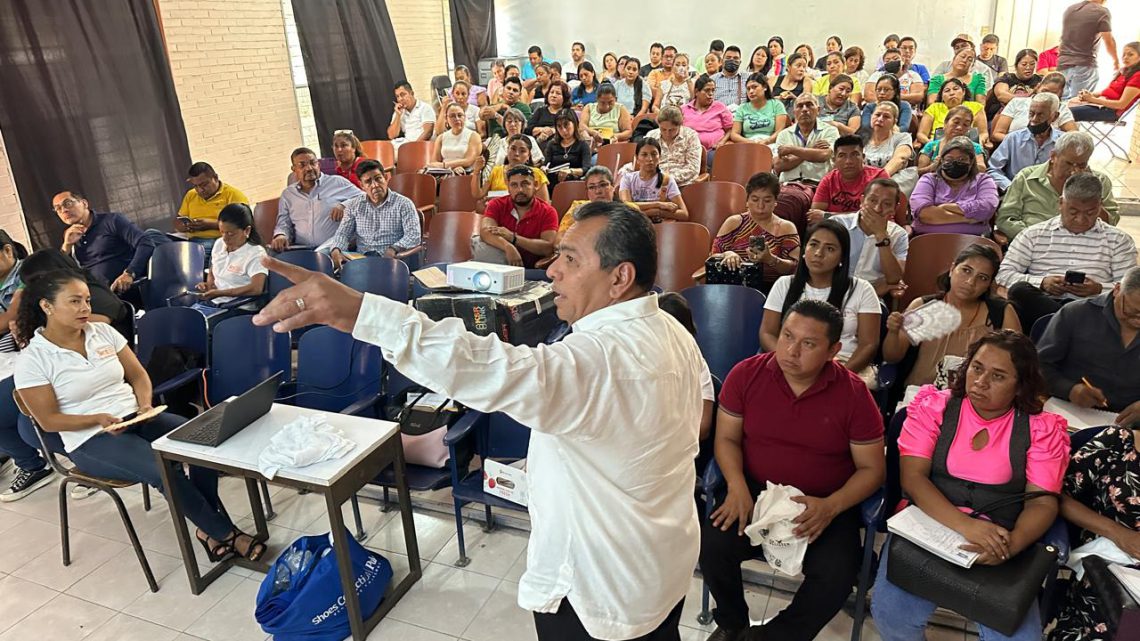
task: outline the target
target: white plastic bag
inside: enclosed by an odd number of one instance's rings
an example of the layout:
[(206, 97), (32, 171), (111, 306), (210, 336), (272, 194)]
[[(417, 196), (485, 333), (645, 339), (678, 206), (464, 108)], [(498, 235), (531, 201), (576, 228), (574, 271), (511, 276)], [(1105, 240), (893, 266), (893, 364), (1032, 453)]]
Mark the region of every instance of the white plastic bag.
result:
[(791, 501), (792, 497), (803, 496), (803, 492), (792, 486), (774, 484), (769, 481), (765, 490), (756, 502), (751, 523), (745, 530), (753, 546), (758, 545), (762, 547), (765, 559), (770, 566), (790, 576), (799, 575), (808, 543), (808, 539), (795, 536), (794, 531), (797, 526), (792, 520), (801, 514), (806, 507), (802, 504)]

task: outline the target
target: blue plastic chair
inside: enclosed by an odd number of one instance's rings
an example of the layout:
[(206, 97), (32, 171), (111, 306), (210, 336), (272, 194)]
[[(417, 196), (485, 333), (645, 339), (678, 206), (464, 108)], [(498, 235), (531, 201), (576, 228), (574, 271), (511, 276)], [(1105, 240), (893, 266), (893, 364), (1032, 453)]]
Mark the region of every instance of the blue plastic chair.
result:
[[(302, 267), (311, 271), (317, 271), (333, 276), (333, 265), (331, 260), (327, 255), (305, 249), (294, 249), (277, 254), (275, 258), (284, 262)], [(269, 276), (269, 297), (271, 298), (292, 285), (287, 279), (275, 273), (271, 272)]]
[(283, 386), (277, 395), (282, 398), (291, 397), (287, 401), (295, 406), (337, 413), (358, 401), (375, 396), (380, 391), (383, 357), (378, 347), (355, 340), (351, 335), (329, 327), (317, 327), (304, 335), (299, 342), (296, 377), (295, 381)]
[(1030, 337), (1033, 343), (1037, 344), (1044, 334), (1049, 323), (1055, 314), (1048, 314), (1038, 318), (1034, 323), (1030, 331)]
[(242, 394), (279, 371), (284, 372), (284, 380), (291, 380), (291, 348), (288, 335), (274, 332), (271, 327), (260, 327), (253, 324), (250, 316), (236, 316), (222, 321), (213, 329), (208, 376), (208, 400), (212, 406), (230, 397)]
[(170, 242), (156, 246), (149, 263), (148, 276), (138, 281), (145, 309), (151, 310), (169, 306), (171, 300), (179, 297), (185, 292), (193, 289), (198, 283), (203, 282), (205, 265), (205, 255), (203, 247), (194, 242)]
[(552, 282), (552, 279), (548, 275), (546, 269), (525, 269), (525, 279), (528, 281), (535, 281)]
[(342, 266), (341, 273), (342, 283), (358, 291), (382, 296), (400, 302), (408, 302), (411, 276), (409, 268), (404, 262), (394, 258), (374, 256), (366, 256), (359, 259), (349, 261)]
[[(209, 338), (206, 319), (199, 311), (186, 307), (165, 307), (148, 311), (137, 323), (137, 333), (138, 339), (137, 354), (141, 363), (145, 366), (150, 362), (155, 348), (166, 345), (183, 348), (201, 356), (206, 363), (209, 352)], [(159, 398), (172, 391), (191, 383), (201, 384), (203, 368), (192, 368), (154, 387), (153, 395)]]
[(690, 287), (680, 292), (689, 303), (697, 330), (697, 342), (713, 374), (722, 380), (737, 363), (760, 352), (759, 334), (766, 296), (757, 290), (739, 285), (714, 284)]

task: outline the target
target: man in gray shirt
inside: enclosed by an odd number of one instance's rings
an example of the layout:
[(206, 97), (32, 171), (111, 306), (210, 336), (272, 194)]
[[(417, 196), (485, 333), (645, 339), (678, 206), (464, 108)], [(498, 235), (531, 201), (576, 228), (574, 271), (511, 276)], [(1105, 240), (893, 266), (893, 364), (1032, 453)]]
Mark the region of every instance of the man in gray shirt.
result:
[(1057, 68), (1067, 79), (1062, 100), (1066, 101), (1083, 90), (1094, 91), (1099, 80), (1096, 62), (1097, 43), (1102, 40), (1114, 64), (1114, 71), (1121, 70), (1115, 41), (1111, 32), (1111, 14), (1105, 6), (1105, 0), (1083, 0), (1068, 7), (1063, 14), (1062, 29)]

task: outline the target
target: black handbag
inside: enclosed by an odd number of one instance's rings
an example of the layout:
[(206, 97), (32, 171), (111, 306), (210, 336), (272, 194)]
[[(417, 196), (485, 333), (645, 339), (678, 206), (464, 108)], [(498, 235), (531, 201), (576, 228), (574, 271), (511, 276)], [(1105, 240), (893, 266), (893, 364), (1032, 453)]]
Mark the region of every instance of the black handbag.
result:
[[(1049, 572), (1056, 571), (1058, 550), (1049, 544), (1037, 543), (1001, 565), (964, 568), (944, 560), (899, 535), (892, 535), (888, 551), (888, 580), (897, 587), (1008, 636), (1013, 634), (1021, 624)], [(1053, 493), (1040, 491), (1011, 496), (974, 511), (969, 515), (975, 518), (989, 511), (1042, 496), (1057, 496)]]

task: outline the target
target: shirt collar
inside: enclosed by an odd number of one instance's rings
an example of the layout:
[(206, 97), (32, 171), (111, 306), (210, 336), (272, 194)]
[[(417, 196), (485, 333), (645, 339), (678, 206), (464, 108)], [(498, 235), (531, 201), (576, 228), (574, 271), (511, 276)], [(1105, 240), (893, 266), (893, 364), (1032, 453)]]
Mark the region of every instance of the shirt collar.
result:
[(826, 388), (836, 379), (838, 370), (844, 367), (833, 360), (826, 363), (813, 383), (804, 393), (796, 397), (781, 369), (774, 353), (764, 365), (764, 371), (776, 380), (778, 385), (789, 394), (789, 397), (795, 400), (801, 400)]
[(580, 332), (603, 328), (605, 326), (647, 317), (659, 311), (657, 293), (652, 293), (631, 300), (613, 304), (593, 312), (575, 322), (572, 327), (574, 332)]
[[(42, 335), (45, 328), (41, 327), (35, 330), (32, 338), (29, 342), (29, 348), (33, 345), (38, 345), (41, 349), (45, 349), (51, 353), (56, 354), (75, 354), (73, 350), (64, 348), (52, 342)], [(89, 323), (83, 330), (84, 334), (84, 341), (85, 347), (91, 335)]]
[(318, 191), (324, 178), (323, 172), (318, 172), (318, 176), (311, 191), (306, 193), (301, 190), (301, 185), (300, 181), (293, 184), (292, 187), (296, 192), (304, 196), (310, 197)]

